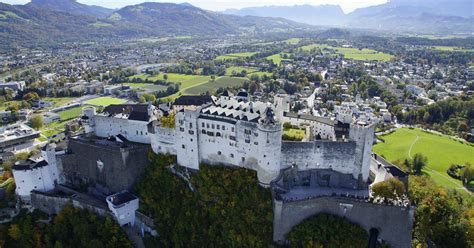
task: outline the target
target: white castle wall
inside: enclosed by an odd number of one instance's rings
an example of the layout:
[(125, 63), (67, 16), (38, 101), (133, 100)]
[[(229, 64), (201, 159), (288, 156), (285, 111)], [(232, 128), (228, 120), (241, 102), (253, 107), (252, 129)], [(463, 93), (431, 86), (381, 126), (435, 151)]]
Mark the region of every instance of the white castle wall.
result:
[[(228, 118), (216, 117), (206, 118), (205, 114), (200, 117), (199, 112), (185, 111), (176, 114), (175, 149), (178, 160), (178, 164), (185, 167), (198, 170), (201, 162), (212, 164), (220, 164), (237, 166), (256, 170), (261, 183), (268, 184), (279, 175), (280, 167), (281, 128), (279, 124), (267, 126), (260, 124), (234, 120)], [(155, 142), (156, 151), (173, 151), (169, 145), (164, 145), (171, 143), (172, 135), (170, 131), (166, 131), (158, 129), (158, 136)]]
[(158, 154), (169, 154), (176, 155), (176, 149), (175, 145), (176, 141), (176, 129), (172, 128), (168, 128), (157, 126), (155, 126), (155, 134), (151, 135), (150, 140), (151, 138), (151, 145), (154, 152)]
[(46, 192), (54, 189), (55, 183), (58, 181), (59, 175), (56, 163), (56, 159), (55, 154), (54, 147), (46, 149), (48, 150), (42, 152), (44, 158), (48, 163), (48, 165), (32, 169), (24, 170), (13, 170), (13, 175), (15, 179), (16, 187), (15, 193), (23, 200), (26, 201), (30, 201), (30, 192), (34, 190), (42, 192)]
[(94, 127), (96, 136), (106, 138), (110, 136), (114, 136), (120, 134), (127, 138), (129, 141), (146, 144), (151, 144), (150, 136), (148, 133), (148, 123), (143, 121), (139, 121), (117, 118), (113, 118), (105, 116), (97, 115), (94, 118), (95, 129)]

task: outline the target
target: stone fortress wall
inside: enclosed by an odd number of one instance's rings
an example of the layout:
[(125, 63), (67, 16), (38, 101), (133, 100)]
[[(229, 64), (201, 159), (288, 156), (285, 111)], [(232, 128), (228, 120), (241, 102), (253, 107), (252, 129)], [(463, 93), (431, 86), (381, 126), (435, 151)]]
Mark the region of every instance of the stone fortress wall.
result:
[(414, 215), (414, 207), (404, 207), (376, 204), (370, 203), (363, 200), (341, 197), (320, 197), (318, 198), (309, 199), (298, 201), (283, 201), (275, 198), (273, 202), (274, 221), (273, 222), (273, 241), (281, 243), (285, 243), (286, 237), (293, 227), (310, 217), (322, 213), (326, 213), (342, 217), (351, 222), (358, 224), (369, 233), (375, 229), (378, 233), (378, 238), (383, 240), (395, 248), (404, 248), (411, 247), (412, 230)]
[(148, 164), (148, 158), (149, 146), (135, 143), (124, 146), (117, 142), (110, 142), (106, 140), (98, 140), (85, 138), (69, 139), (69, 152), (59, 157), (62, 167), (62, 175), (68, 185), (79, 187), (83, 184), (98, 184), (108, 189), (112, 192), (117, 192), (126, 189), (130, 189), (145, 169)]

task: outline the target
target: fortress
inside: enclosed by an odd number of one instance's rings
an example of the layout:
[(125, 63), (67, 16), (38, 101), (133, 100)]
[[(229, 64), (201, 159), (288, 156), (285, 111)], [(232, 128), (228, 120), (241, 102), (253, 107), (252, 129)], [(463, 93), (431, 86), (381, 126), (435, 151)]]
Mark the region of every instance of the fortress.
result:
[[(311, 128), (319, 131), (328, 129), (323, 133), (315, 133), (310, 140), (303, 142), (282, 141), (282, 121), (288, 113), (287, 105), (276, 103), (276, 108), (269, 103), (239, 101), (226, 95), (219, 98), (213, 97), (211, 102), (190, 110), (182, 109), (175, 115), (175, 127), (165, 127), (158, 121), (148, 116), (137, 121), (135, 118), (127, 124), (136, 111), (142, 110), (144, 116), (156, 110), (146, 110), (145, 105), (135, 105), (131, 111), (120, 105), (109, 107), (101, 114), (95, 114), (94, 110), (89, 109), (85, 111), (84, 123), (87, 131), (104, 138), (114, 135), (122, 135), (131, 141), (150, 144), (154, 152), (177, 155), (179, 165), (192, 170), (199, 170), (199, 163), (226, 165), (247, 168), (257, 171), (259, 182), (267, 187), (280, 176), (280, 171), (295, 166), (299, 171), (318, 170), (328, 170), (351, 176), (350, 187), (356, 188), (368, 181), (373, 137), (373, 124), (358, 122), (341, 115), (338, 120), (322, 119), (307, 122)], [(328, 185), (334, 186), (341, 184), (329, 179)], [(126, 111), (131, 112), (127, 116)]]
[[(91, 107), (85, 109), (81, 120), (86, 132), (85, 136), (70, 138), (68, 151), (58, 159), (59, 181), (71, 184), (91, 183), (106, 188), (107, 195), (130, 188), (146, 166), (146, 151), (150, 146), (155, 153), (176, 155), (178, 165), (191, 172), (199, 171), (201, 163), (246, 168), (256, 171), (260, 185), (271, 188), (273, 197), (273, 241), (283, 244), (289, 231), (303, 220), (319, 213), (329, 213), (343, 217), (360, 225), (370, 234), (370, 247), (374, 247), (377, 240), (389, 243), (393, 247), (410, 247), (414, 208), (410, 204), (408, 199), (400, 199), (389, 202), (375, 202), (371, 196), (370, 185), (394, 177), (406, 182), (407, 175), (385, 161), (381, 164), (372, 153), (374, 123), (370, 120), (361, 121), (350, 110), (338, 111), (334, 118), (328, 118), (294, 114), (289, 111), (289, 100), (284, 96), (275, 96), (274, 103), (252, 102), (242, 98), (225, 95), (218, 97), (201, 97), (195, 101), (189, 96), (176, 107), (169, 108), (171, 113), (162, 112), (150, 104), (112, 105), (99, 114)], [(281, 140), (285, 123), (305, 128), (306, 137), (301, 141), (291, 141)], [(162, 121), (163, 116), (170, 120), (175, 121)]]

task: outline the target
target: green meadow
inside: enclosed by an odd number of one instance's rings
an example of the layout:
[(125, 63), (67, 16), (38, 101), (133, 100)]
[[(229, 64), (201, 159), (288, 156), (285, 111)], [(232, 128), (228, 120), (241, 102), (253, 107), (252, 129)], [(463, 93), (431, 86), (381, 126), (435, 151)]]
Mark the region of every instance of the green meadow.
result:
[(198, 85), (194, 87), (189, 88), (182, 91), (184, 95), (199, 95), (207, 92), (211, 92), (212, 93), (219, 88), (225, 88), (240, 87), (248, 79), (239, 77), (234, 77), (222, 76), (224, 77), (219, 77), (214, 80), (216, 81), (211, 80), (203, 84)]
[(244, 52), (240, 53), (235, 53), (223, 55), (216, 57), (215, 61), (216, 60), (231, 60), (241, 58), (247, 58), (252, 56), (256, 54), (255, 52)]
[(264, 72), (258, 71), (258, 68), (252, 67), (233, 66), (228, 68), (227, 67), (225, 75), (228, 76), (232, 76), (234, 71), (237, 73), (241, 73), (244, 69), (247, 73), (247, 77), (249, 77), (253, 75), (258, 75), (256, 76), (262, 77), (265, 75), (269, 76), (267, 77), (272, 77), (273, 74), (269, 72)]
[(431, 47), (431, 49), (439, 51), (454, 52), (470, 52), (468, 53), (474, 52), (474, 49), (469, 49), (461, 47), (451, 46), (435, 46)]
[(90, 100), (86, 101), (85, 104), (97, 106), (101, 106), (103, 107), (114, 104), (122, 104), (128, 101), (126, 99), (122, 99), (111, 97), (100, 97)]
[(338, 47), (334, 47), (322, 44), (312, 44), (310, 45), (306, 45), (299, 48), (306, 52), (316, 49), (332, 49), (341, 54), (346, 58), (349, 59), (365, 61), (367, 60), (376, 61), (389, 61), (395, 57), (392, 55), (376, 51), (376, 50), (369, 49), (363, 48), (365, 49), (352, 48)]
[(140, 89), (144, 90), (148, 90), (159, 91), (166, 90), (167, 88), (167, 86), (154, 84), (148, 83), (126, 83), (123, 85), (129, 86), (133, 89), (135, 89), (140, 90)]
[(164, 80), (164, 75), (167, 75), (168, 79), (166, 80), (171, 83), (180, 84), (180, 88), (181, 90), (195, 86), (200, 84), (205, 83), (211, 79), (211, 76), (193, 75), (182, 74), (172, 73), (161, 73), (155, 76), (151, 76), (144, 74), (137, 75), (130, 77), (133, 78), (140, 78), (144, 80), (147, 79), (154, 81), (157, 80)]
[(464, 190), (461, 181), (451, 178), (446, 172), (451, 164), (464, 164), (468, 162), (474, 165), (474, 146), (459, 141), (444, 135), (440, 135), (431, 133), (418, 129), (401, 128), (392, 133), (381, 137), (385, 142), (377, 144), (373, 147), (373, 151), (380, 155), (384, 156), (388, 161), (392, 161), (409, 159), (413, 156), (418, 153), (422, 154), (428, 158), (427, 165), (423, 172), (432, 177), (436, 182), (449, 188)]
[(277, 65), (281, 65), (281, 62), (284, 61), (290, 61), (293, 59), (284, 59), (283, 57), (285, 54), (289, 56), (291, 54), (287, 53), (279, 53), (281, 54), (276, 54), (266, 57), (267, 61), (268, 60), (274, 61), (272, 62)]

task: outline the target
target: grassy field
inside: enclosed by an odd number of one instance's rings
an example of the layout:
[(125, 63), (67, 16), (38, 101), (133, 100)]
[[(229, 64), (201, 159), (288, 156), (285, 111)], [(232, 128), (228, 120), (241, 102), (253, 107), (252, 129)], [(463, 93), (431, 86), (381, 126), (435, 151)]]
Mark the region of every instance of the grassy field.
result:
[(253, 75), (259, 75), (257, 76), (262, 77), (265, 75), (269, 76), (267, 77), (272, 77), (273, 74), (269, 72), (264, 72), (258, 71), (258, 68), (252, 67), (233, 66), (228, 68), (227, 67), (225, 75), (228, 76), (232, 76), (234, 71), (237, 73), (241, 73), (244, 70), (248, 71), (247, 72), (247, 77), (249, 77)]
[[(167, 81), (174, 83), (180, 83), (180, 90), (183, 90), (187, 88), (192, 87), (199, 84), (205, 83), (211, 79), (211, 77), (209, 76), (195, 75), (191, 75), (172, 73), (167, 73), (168, 79)], [(145, 74), (136, 75), (131, 77), (132, 78), (138, 77), (144, 80), (148, 78), (150, 80), (164, 80), (164, 73), (160, 73), (159, 75), (155, 76), (149, 76)]]
[(42, 99), (42, 100), (46, 102), (51, 102), (53, 104), (52, 107), (53, 108), (59, 107), (67, 104), (71, 102), (77, 98), (71, 97), (53, 98), (47, 97)]
[(292, 38), (290, 39), (284, 41), (284, 42), (291, 45), (297, 45), (301, 40), (301, 38)]
[(133, 89), (137, 89), (137, 90), (141, 89), (146, 90), (150, 90), (159, 91), (166, 90), (168, 86), (160, 85), (145, 83), (126, 83), (123, 85), (129, 86)]
[(269, 60), (273, 61), (274, 64), (279, 65), (280, 65), (282, 61), (286, 60), (288, 61), (293, 59), (285, 59), (281, 56), (285, 54), (289, 55), (291, 54), (285, 53), (279, 53), (281, 54), (276, 54), (266, 57), (267, 60)]
[(247, 58), (252, 56), (256, 54), (255, 52), (244, 52), (240, 53), (235, 53), (223, 55), (216, 57), (215, 61), (216, 60), (231, 60), (239, 58)]
[(209, 81), (206, 83), (195, 86), (182, 91), (182, 94), (187, 95), (197, 95), (208, 92), (208, 91), (212, 93), (220, 87), (225, 88), (237, 87), (242, 86), (243, 83), (248, 80), (246, 78), (234, 77), (222, 76), (224, 77), (219, 77), (214, 81)]
[(60, 117), (61, 119), (61, 121), (70, 120), (79, 117), (82, 113), (82, 107), (77, 107), (62, 111), (61, 111), (57, 113)]
[(90, 100), (86, 101), (85, 104), (97, 106), (102, 106), (104, 107), (113, 104), (122, 104), (128, 101), (126, 99), (122, 99), (110, 97), (100, 97)]
[(462, 189), (462, 183), (458, 180), (452, 178), (445, 172), (451, 164), (464, 164), (467, 162), (474, 164), (474, 147), (450, 138), (447, 136), (439, 135), (425, 132), (420, 129), (401, 128), (393, 133), (386, 135), (382, 137), (385, 141), (374, 146), (373, 151), (384, 156), (389, 161), (401, 160), (408, 159), (418, 153), (425, 155), (428, 159), (428, 164), (424, 171), (433, 178), (436, 182), (449, 188)]
[(338, 53), (343, 54), (345, 58), (350, 59), (357, 60), (361, 60), (365, 61), (365, 60), (388, 61), (395, 57), (392, 55), (376, 51), (376, 50), (369, 49), (363, 48), (365, 49), (352, 48), (338, 47), (334, 47), (322, 44), (312, 44), (310, 45), (299, 47), (304, 51), (308, 52), (314, 49), (322, 49), (326, 48), (335, 50)]
[[(170, 96), (166, 97), (166, 99), (171, 100), (175, 99), (180, 95), (197, 95), (208, 92), (213, 92), (220, 87), (230, 87), (241, 86), (246, 79), (247, 78), (231, 77), (227, 76), (219, 77), (214, 81), (211, 81), (211, 76), (193, 75), (189, 75), (172, 73), (168, 73), (168, 81), (174, 83), (180, 83), (180, 91), (177, 93)], [(163, 80), (164, 73), (151, 77), (143, 74), (134, 76), (132, 77), (139, 77), (143, 79), (156, 80)], [(232, 67), (227, 69), (227, 73), (231, 74), (233, 70), (239, 71), (237, 70), (247, 69), (247, 67)], [(254, 68), (251, 72), (253, 73), (257, 73)]]
[(432, 46), (434, 47), (430, 47), (434, 50), (440, 51), (457, 52), (470, 52), (468, 53), (474, 52), (474, 49), (467, 49), (462, 47), (450, 46)]
[(46, 125), (41, 128), (41, 134), (45, 136), (43, 137), (49, 138), (53, 136), (61, 133), (64, 132), (65, 128), (65, 124), (71, 120), (79, 117), (82, 113), (82, 108), (84, 107), (76, 107), (70, 109), (58, 112), (56, 113), (60, 116), (61, 120), (59, 121), (53, 122)]
[(233, 66), (228, 68), (227, 67), (225, 75), (228, 76), (232, 76), (232, 74), (235, 70), (236, 73), (240, 73), (244, 70), (248, 73), (246, 74), (250, 74), (258, 71), (258, 68), (251, 67)]
[(321, 44), (309, 44), (311, 45), (306, 45), (299, 48), (306, 52), (310, 51), (314, 49), (318, 49), (331, 48), (330, 46)]
[(462, 38), (466, 38), (470, 36), (468, 35), (414, 35), (413, 37), (423, 38), (433, 40), (438, 40), (451, 39)]

